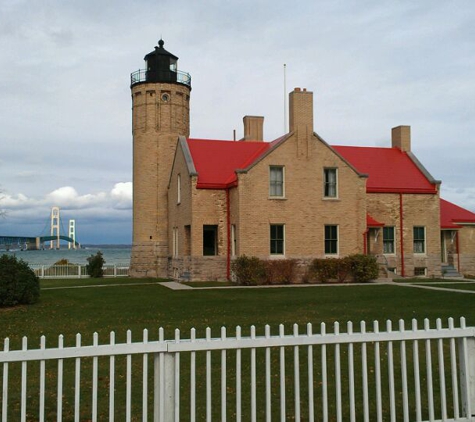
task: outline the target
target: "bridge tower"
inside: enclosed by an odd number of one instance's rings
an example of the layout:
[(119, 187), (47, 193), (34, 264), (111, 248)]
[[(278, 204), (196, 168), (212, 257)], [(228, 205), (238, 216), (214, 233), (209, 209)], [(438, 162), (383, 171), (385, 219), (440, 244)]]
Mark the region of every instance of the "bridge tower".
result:
[(51, 212), (51, 236), (56, 236), (56, 240), (51, 240), (50, 243), (50, 249), (59, 249), (60, 247), (60, 208), (56, 206), (53, 206)]
[(76, 226), (74, 218), (69, 220), (68, 229), (68, 237), (72, 239), (72, 242), (69, 242), (68, 245), (68, 249), (72, 249), (70, 248), (76, 249)]
[(178, 58), (164, 49), (164, 41), (160, 40), (154, 50), (145, 56), (146, 69), (131, 73), (132, 115), (133, 149), (133, 240), (131, 259), (131, 275), (137, 277), (166, 277), (168, 265), (168, 218), (167, 189), (174, 155), (179, 135), (189, 137), (189, 106), (191, 87), (191, 76), (187, 73), (178, 71)]

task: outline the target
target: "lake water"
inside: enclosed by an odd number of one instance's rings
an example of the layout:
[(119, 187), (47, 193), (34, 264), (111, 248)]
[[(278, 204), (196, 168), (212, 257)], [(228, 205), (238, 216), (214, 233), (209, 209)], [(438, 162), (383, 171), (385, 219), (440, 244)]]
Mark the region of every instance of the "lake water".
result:
[(4, 254), (14, 255), (18, 258), (23, 260), (29, 264), (46, 265), (52, 265), (62, 259), (66, 259), (71, 263), (87, 265), (87, 258), (101, 251), (107, 265), (120, 265), (128, 266), (130, 263), (131, 249), (131, 245), (89, 245), (79, 249), (67, 249), (67, 247), (58, 250), (54, 250), (47, 249), (43, 250), (9, 251), (0, 251), (0, 255)]

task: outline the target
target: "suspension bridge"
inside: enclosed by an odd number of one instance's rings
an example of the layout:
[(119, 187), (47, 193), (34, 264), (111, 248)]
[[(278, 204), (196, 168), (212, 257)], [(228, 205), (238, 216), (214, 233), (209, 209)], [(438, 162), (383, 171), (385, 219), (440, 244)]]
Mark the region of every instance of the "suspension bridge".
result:
[(61, 227), (60, 208), (55, 206), (56, 207), (52, 207), (50, 220), (50, 230), (49, 234), (37, 236), (0, 236), (0, 249), (7, 250), (16, 250), (14, 249), (25, 250), (54, 249), (60, 249), (60, 244), (62, 240), (68, 243), (68, 248), (76, 249), (81, 247), (79, 243), (76, 240), (76, 224), (74, 219), (70, 219), (68, 225), (68, 235), (61, 234)]

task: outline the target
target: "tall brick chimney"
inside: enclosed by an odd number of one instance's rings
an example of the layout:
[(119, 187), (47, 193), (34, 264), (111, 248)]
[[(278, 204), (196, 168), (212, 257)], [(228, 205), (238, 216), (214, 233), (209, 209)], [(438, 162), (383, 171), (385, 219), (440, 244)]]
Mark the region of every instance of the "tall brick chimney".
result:
[(392, 147), (397, 148), (404, 152), (411, 152), (411, 127), (402, 125), (392, 128)]
[(243, 141), (263, 141), (263, 127), (264, 117), (260, 116), (244, 116), (243, 120), (244, 126), (244, 136)]
[(311, 152), (310, 141), (313, 136), (313, 93), (304, 89), (296, 88), (289, 95), (289, 130), (294, 133), (297, 139), (297, 157), (309, 157)]
[(304, 89), (296, 88), (289, 94), (289, 127), (290, 131), (300, 131), (305, 130), (309, 135), (313, 134), (313, 93)]

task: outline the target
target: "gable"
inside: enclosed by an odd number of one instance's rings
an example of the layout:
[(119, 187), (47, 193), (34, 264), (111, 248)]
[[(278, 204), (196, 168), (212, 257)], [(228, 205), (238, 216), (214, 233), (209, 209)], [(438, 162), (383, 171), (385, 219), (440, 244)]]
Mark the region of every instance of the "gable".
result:
[(367, 187), (367, 193), (424, 193), (433, 194), (437, 193), (437, 189), (436, 182), (430, 180), (422, 170), (407, 153), (395, 148), (362, 147), (342, 146), (331, 146), (355, 167), (359, 172), (368, 174)]

